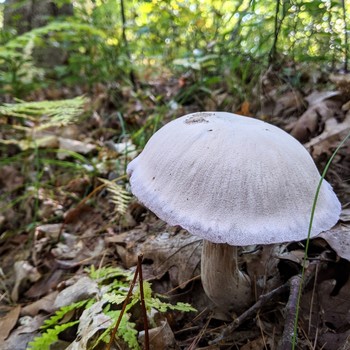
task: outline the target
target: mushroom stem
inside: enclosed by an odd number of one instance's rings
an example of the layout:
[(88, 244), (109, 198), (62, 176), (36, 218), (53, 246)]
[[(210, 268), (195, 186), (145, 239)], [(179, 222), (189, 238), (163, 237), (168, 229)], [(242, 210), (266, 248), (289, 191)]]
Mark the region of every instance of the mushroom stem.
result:
[(201, 278), (203, 287), (206, 294), (220, 310), (226, 313), (230, 311), (238, 312), (244, 310), (252, 301), (252, 291), (251, 282), (249, 276), (240, 270), (238, 262), (237, 247), (226, 244), (219, 244), (204, 240), (203, 245), (201, 264)]

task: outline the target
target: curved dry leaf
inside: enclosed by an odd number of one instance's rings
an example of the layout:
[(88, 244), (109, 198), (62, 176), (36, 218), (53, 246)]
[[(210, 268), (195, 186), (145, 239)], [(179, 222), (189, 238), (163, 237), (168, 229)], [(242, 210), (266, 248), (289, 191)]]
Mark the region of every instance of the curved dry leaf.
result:
[(307, 141), (316, 133), (320, 126), (322, 124), (328, 119), (332, 117), (339, 110), (338, 106), (339, 102), (328, 100), (332, 97), (339, 95), (339, 92), (335, 91), (329, 91), (331, 92), (324, 91), (326, 92), (314, 92), (304, 99), (309, 103), (309, 108), (305, 111), (294, 125), (290, 134), (303, 143)]
[(22, 306), (18, 305), (14, 307), (6, 314), (6, 315), (0, 318), (0, 342), (3, 342), (8, 336), (16, 324), (19, 316), (20, 315), (21, 307)]
[(333, 151), (339, 144), (341, 141), (350, 130), (350, 112), (346, 117), (343, 122), (339, 123), (335, 118), (328, 119), (325, 123), (325, 127), (323, 132), (316, 137), (310, 140), (305, 146), (310, 152), (314, 159), (316, 159), (321, 155), (325, 153), (330, 155)]
[(350, 225), (337, 225), (330, 230), (323, 232), (319, 235), (317, 237), (323, 238), (336, 253), (340, 257), (350, 261)]
[(182, 288), (186, 287), (187, 282), (193, 278), (197, 274), (199, 274), (199, 268), (201, 256), (202, 244), (202, 240), (194, 236), (187, 233), (181, 233), (174, 235), (164, 232), (156, 237), (152, 240), (147, 240), (143, 246), (144, 252), (144, 258), (153, 261), (153, 273), (155, 278), (161, 278), (165, 273), (169, 272), (170, 279), (174, 287), (178, 285)]

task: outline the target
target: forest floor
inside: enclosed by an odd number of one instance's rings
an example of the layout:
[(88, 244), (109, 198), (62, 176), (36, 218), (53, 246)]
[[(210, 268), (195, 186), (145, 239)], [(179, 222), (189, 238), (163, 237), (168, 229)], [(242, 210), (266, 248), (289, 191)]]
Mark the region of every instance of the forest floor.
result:
[[(128, 188), (125, 172), (126, 164), (137, 155), (145, 137), (173, 118), (199, 110), (223, 110), (256, 117), (281, 127), (303, 143), (312, 156), (321, 173), (333, 152), (350, 130), (350, 75), (304, 72), (300, 87), (292, 87), (279, 72), (268, 71), (261, 79), (260, 88), (255, 93), (255, 103), (247, 101), (237, 107), (232, 96), (223, 88), (203, 97), (198, 96), (184, 106), (177, 103), (173, 98), (192, 83), (172, 78), (151, 82), (136, 94), (131, 88), (95, 87), (85, 105), (85, 119), (60, 128), (49, 129), (50, 142), (37, 148), (25, 147), (14, 130), (10, 137), (7, 131), (0, 131), (0, 140), (17, 140), (6, 144), (0, 171), (0, 274), (0, 350), (21, 350), (42, 333), (47, 333), (41, 342), (32, 343), (32, 349), (79, 349), (106, 348), (98, 339), (104, 331), (105, 341), (112, 332), (111, 319), (119, 315), (142, 254), (142, 279), (149, 282), (154, 294), (144, 297), (154, 306), (149, 314), (150, 349), (277, 349), (284, 336), (283, 332), (290, 308), (289, 295), (294, 295), (292, 279), (300, 274), (306, 242), (295, 242), (266, 247), (245, 255), (247, 268), (259, 279), (269, 280), (273, 275), (277, 281), (274, 287), (284, 285), (288, 288), (272, 295), (262, 302), (259, 296), (267, 292), (263, 287), (256, 285), (256, 299), (261, 301), (235, 326), (228, 320), (217, 319), (212, 306), (201, 287), (200, 272), (201, 240), (178, 227), (170, 227), (141, 205), (135, 198), (119, 200)], [(300, 305), (297, 349), (320, 349), (327, 350), (350, 349), (350, 142), (346, 142), (336, 155), (326, 177), (333, 187), (343, 205), (340, 221), (333, 229), (310, 241), (307, 267), (308, 281), (304, 286)], [(145, 341), (142, 307), (136, 297), (128, 300), (127, 308), (118, 332), (118, 340), (110, 349), (135, 349)], [(33, 100), (70, 98), (73, 92), (61, 90), (40, 92), (32, 96)], [(18, 126), (16, 118), (0, 114), (0, 124)], [(37, 131), (32, 137), (42, 140), (45, 135)], [(44, 321), (53, 315), (58, 316), (41, 328)], [(197, 311), (191, 311), (188, 305), (183, 303), (188, 303)], [(111, 295), (107, 302), (102, 295)], [(117, 108), (123, 109), (122, 118)], [(76, 90), (75, 95), (86, 92)]]

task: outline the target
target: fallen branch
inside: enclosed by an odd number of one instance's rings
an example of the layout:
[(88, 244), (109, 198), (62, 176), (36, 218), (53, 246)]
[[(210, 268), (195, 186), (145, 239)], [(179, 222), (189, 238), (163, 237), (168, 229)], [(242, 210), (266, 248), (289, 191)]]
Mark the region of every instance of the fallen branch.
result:
[[(273, 290), (259, 297), (258, 301), (226, 327), (222, 333), (215, 339), (209, 343), (211, 345), (216, 344), (232, 336), (233, 331), (243, 324), (247, 320), (251, 318), (266, 304), (289, 290), (289, 298), (286, 307), (286, 320), (281, 342), (278, 348), (280, 350), (288, 350), (292, 348), (293, 337), (294, 333), (294, 323), (296, 315), (297, 301), (299, 288), (302, 281), (301, 274), (291, 277), (287, 282)], [(324, 261), (325, 256), (322, 254), (319, 259), (312, 261), (306, 269), (302, 288), (304, 289), (309, 283), (315, 275), (316, 268), (323, 268), (327, 265)]]

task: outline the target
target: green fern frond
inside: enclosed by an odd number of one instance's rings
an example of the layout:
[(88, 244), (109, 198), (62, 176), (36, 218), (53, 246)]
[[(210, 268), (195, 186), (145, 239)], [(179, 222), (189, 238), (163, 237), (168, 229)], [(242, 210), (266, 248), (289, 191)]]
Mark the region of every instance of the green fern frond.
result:
[[(129, 321), (129, 315), (125, 313), (122, 318), (117, 332), (117, 335), (126, 342), (131, 350), (140, 350), (140, 348), (137, 337), (138, 332), (136, 329), (136, 324)], [(115, 326), (115, 321), (104, 331), (96, 341), (93, 347), (94, 349), (102, 341), (108, 343), (110, 339), (110, 335)], [(106, 311), (105, 314), (114, 320), (118, 320), (121, 310), (112, 311)]]
[(48, 319), (44, 321), (44, 324), (39, 328), (44, 329), (46, 329), (53, 326), (57, 325), (62, 318), (69, 312), (77, 309), (82, 307), (86, 304), (87, 304), (89, 300), (83, 300), (60, 308), (60, 309), (55, 312), (55, 314)]
[(106, 179), (100, 178), (98, 179), (104, 184), (105, 184), (107, 191), (111, 194), (110, 201), (115, 205), (114, 212), (117, 216), (121, 216), (125, 214), (127, 209), (128, 204), (131, 198), (131, 196), (129, 192), (122, 186), (112, 181)]
[(71, 322), (65, 323), (61, 325), (56, 325), (54, 328), (48, 329), (40, 336), (36, 337), (33, 341), (28, 344), (28, 350), (50, 350), (52, 344), (56, 342), (58, 339), (58, 335), (65, 330), (79, 323), (79, 320)]
[[(6, 57), (6, 52), (13, 51), (21, 51), (28, 42), (32, 40), (39, 43), (48, 37), (55, 37), (55, 39), (59, 41), (60, 37), (60, 34), (64, 33), (65, 37), (69, 36), (73, 39), (77, 36), (91, 36), (99, 37), (105, 39), (107, 36), (105, 32), (97, 28), (87, 24), (78, 23), (73, 21), (71, 22), (51, 22), (46, 25), (32, 30), (14, 38), (1, 47), (0, 53), (1, 53)], [(0, 58), (2, 55), (0, 54)]]
[[(151, 288), (151, 284), (145, 280), (143, 283), (143, 288), (145, 303), (148, 312), (153, 308), (157, 310), (162, 313), (163, 313), (169, 310), (175, 310), (185, 312), (198, 311), (187, 303), (177, 302), (179, 303), (173, 304), (161, 301), (159, 298), (152, 296), (153, 293)], [(133, 296), (133, 299), (140, 300), (140, 291), (138, 286)]]
[[(38, 124), (35, 128), (35, 130), (42, 130), (54, 126), (64, 126), (77, 121), (78, 117), (82, 114), (84, 105), (88, 100), (84, 97), (80, 96), (73, 99), (50, 101), (26, 102), (19, 100), (18, 103), (12, 104), (7, 103), (0, 106), (0, 116), (9, 116), (31, 121)], [(22, 127), (23, 130), (28, 128)]]
[[(104, 280), (115, 279), (119, 277), (122, 277), (128, 281), (132, 279), (131, 273), (122, 269), (118, 267), (112, 267), (110, 266), (102, 267), (96, 270), (93, 264), (90, 268), (86, 269), (88, 272), (91, 278), (95, 280), (99, 283), (106, 281)], [(125, 282), (123, 285), (125, 286)]]

